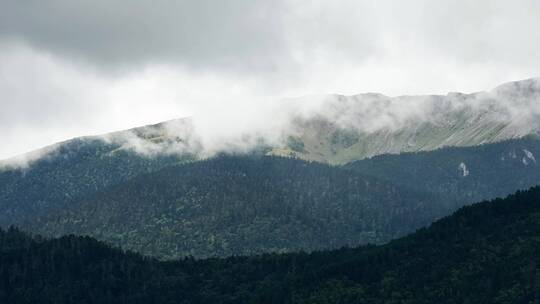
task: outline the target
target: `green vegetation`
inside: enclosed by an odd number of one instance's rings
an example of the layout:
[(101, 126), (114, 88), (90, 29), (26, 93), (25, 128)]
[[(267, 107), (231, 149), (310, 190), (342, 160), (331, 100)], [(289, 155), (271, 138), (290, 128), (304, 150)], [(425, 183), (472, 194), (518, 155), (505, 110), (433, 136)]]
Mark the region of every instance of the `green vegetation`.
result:
[[(447, 148), (435, 151), (378, 156), (339, 167), (287, 158), (266, 157), (258, 155), (224, 156), (208, 160), (185, 163), (190, 157), (156, 155), (151, 159), (122, 149), (110, 154), (114, 147), (101, 142), (73, 142), (53, 158), (41, 160), (26, 170), (5, 171), (0, 174), (0, 223), (3, 227), (15, 224), (28, 231), (54, 237), (72, 233), (91, 236), (118, 246), (167, 259), (187, 256), (204, 257), (327, 249), (371, 243), (380, 244), (409, 233), (472, 202), (506, 195), (518, 189), (524, 189), (540, 183), (540, 171), (533, 155), (540, 155), (540, 141), (533, 139), (520, 139), (493, 144), (462, 148)], [(459, 166), (466, 165), (467, 176)]]
[(5, 227), (48, 214), (53, 214), (69, 205), (71, 201), (90, 195), (109, 186), (117, 184), (144, 173), (153, 172), (170, 165), (188, 161), (195, 157), (188, 155), (157, 155), (149, 157), (127, 150), (120, 150), (118, 144), (109, 144), (99, 139), (83, 139), (72, 140), (61, 145), (59, 149), (49, 157), (45, 157), (32, 164), (30, 168), (6, 170), (0, 171), (0, 225)]
[[(511, 138), (526, 135), (518, 133), (515, 137), (510, 135), (517, 131), (509, 128), (509, 124), (491, 117), (494, 113), (476, 112), (468, 107), (460, 110), (452, 111), (443, 108), (430, 119), (420, 118), (416, 120), (405, 121), (394, 126), (371, 130), (365, 127), (354, 127), (354, 121), (342, 125), (322, 116), (317, 116), (296, 120), (295, 130), (297, 130), (294, 145), (285, 145), (285, 147), (277, 147), (271, 150), (270, 155), (292, 157), (328, 163), (335, 165), (342, 165), (369, 157), (390, 153), (430, 151), (450, 146), (461, 147), (474, 146), (489, 143), (494, 143)], [(355, 103), (352, 99), (347, 109), (354, 111)], [(361, 126), (362, 122), (356, 122)], [(296, 148), (302, 146), (301, 150)]]
[(382, 155), (348, 164), (344, 167), (366, 175), (376, 177), (402, 187), (430, 193), (464, 203), (468, 203), (507, 195), (519, 189), (526, 189), (540, 183), (540, 165), (534, 155), (540, 156), (540, 141), (532, 138), (525, 138), (471, 147), (451, 147), (428, 152), (404, 153), (397, 155)]
[(268, 254), (259, 256), (201, 260), (186, 259), (168, 262), (161, 262), (110, 247), (87, 237), (68, 236), (52, 240), (31, 238), (15, 229), (0, 232), (0, 303), (231, 303), (367, 303), (371, 304), (386, 303), (514, 303), (537, 304), (540, 297), (540, 187), (508, 197), (463, 208), (451, 216), (443, 219), (409, 236), (382, 246), (368, 246), (310, 253)]
[(25, 229), (51, 236), (58, 236), (71, 233), (87, 235), (146, 254), (166, 258), (174, 258), (192, 255), (197, 257), (220, 256), (334, 248), (370, 243), (381, 243), (413, 231), (450, 212), (456, 207), (448, 202), (435, 203), (439, 200), (435, 196), (400, 188), (376, 179), (363, 177), (355, 172), (321, 164), (292, 159), (272, 157), (221, 156), (213, 159), (169, 167), (153, 173), (142, 175), (83, 199), (72, 202), (62, 210), (44, 217), (38, 217), (21, 224)]
[(287, 147), (291, 149), (293, 151), (300, 153), (305, 152), (304, 145), (304, 143), (298, 138), (293, 136), (289, 136), (287, 139)]

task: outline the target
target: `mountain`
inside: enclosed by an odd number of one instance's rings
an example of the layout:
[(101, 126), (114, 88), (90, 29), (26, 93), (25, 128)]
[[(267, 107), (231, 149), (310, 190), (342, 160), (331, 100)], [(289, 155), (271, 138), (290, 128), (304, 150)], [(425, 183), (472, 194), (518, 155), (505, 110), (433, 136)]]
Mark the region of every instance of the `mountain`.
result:
[(426, 152), (404, 153), (397, 155), (381, 155), (349, 163), (343, 167), (359, 172), (364, 175), (376, 177), (401, 187), (434, 194), (460, 202), (464, 204), (482, 200), (505, 196), (518, 189), (526, 189), (540, 183), (540, 165), (535, 157), (540, 156), (540, 142), (536, 136), (504, 141), (492, 144), (484, 144), (472, 147), (452, 147)]
[[(79, 138), (47, 147), (45, 152), (41, 153), (37, 151), (28, 156), (9, 161), (9, 165), (0, 166), (0, 226), (8, 226), (12, 224), (21, 222), (27, 218), (56, 212), (64, 208), (69, 202), (94, 193), (109, 186), (125, 181), (138, 175), (155, 171), (170, 165), (187, 162), (197, 159), (194, 153), (186, 152), (182, 154), (168, 153), (160, 148), (173, 144), (170, 140), (164, 141), (159, 135), (163, 125), (158, 125), (109, 134), (105, 137), (89, 137)], [(179, 139), (176, 144), (183, 144)]]
[(62, 209), (42, 217), (34, 217), (19, 226), (46, 235), (84, 234), (145, 254), (171, 259), (190, 255), (199, 257), (240, 255), (301, 250), (312, 250), (370, 243), (381, 243), (413, 231), (454, 210), (454, 204), (431, 195), (394, 186), (390, 183), (363, 176), (352, 171), (321, 164), (292, 159), (261, 156), (222, 156), (213, 159), (169, 167), (152, 173), (141, 175), (79, 200), (72, 201)]
[[(348, 96), (338, 95), (309, 96), (284, 101), (285, 117), (280, 126), (270, 125), (266, 130), (246, 131), (229, 138), (210, 138), (201, 128), (196, 119), (187, 118), (168, 121), (157, 124), (96, 136), (75, 139), (79, 144), (85, 142), (90, 146), (99, 141), (113, 149), (106, 149), (95, 157), (106, 157), (110, 151), (134, 151), (144, 155), (182, 155), (187, 154), (202, 159), (224, 152), (240, 152), (263, 151), (269, 155), (292, 157), (338, 165), (382, 154), (395, 154), (406, 152), (428, 151), (451, 146), (463, 147), (496, 142), (539, 134), (540, 130), (540, 77), (502, 84), (491, 91), (467, 94), (450, 92), (446, 95), (422, 95), (389, 97), (375, 92)], [(0, 161), (0, 168), (26, 160), (33, 160), (43, 155), (52, 158), (56, 157), (58, 148), (71, 145), (72, 140), (8, 160)], [(216, 146), (210, 142), (216, 140), (223, 143)]]
[(69, 236), (50, 240), (29, 236), (15, 229), (0, 232), (0, 302), (5, 303), (250, 303), (472, 303), (521, 303), (536, 304), (540, 298), (540, 188), (537, 187), (505, 198), (469, 206), (411, 235), (382, 246), (368, 246), (310, 253), (270, 254), (258, 256), (200, 260), (186, 259), (175, 261), (161, 262), (109, 247), (88, 237)]
[[(353, 96), (325, 96), (320, 108), (292, 114), (289, 123), (277, 131), (283, 141), (266, 140), (261, 134), (249, 134), (232, 143), (210, 147), (199, 131), (196, 120), (183, 119), (97, 136), (77, 138), (0, 164), (0, 226), (18, 225), (50, 236), (73, 232), (91, 235), (118, 245), (169, 258), (190, 254), (200, 256), (243, 254), (271, 251), (310, 250), (371, 242), (380, 243), (405, 234), (474, 201), (502, 196), (540, 183), (535, 156), (539, 155), (538, 143), (539, 83), (538, 78), (503, 85), (489, 92), (466, 94), (453, 93), (443, 96), (404, 96), (392, 98), (377, 94), (365, 94)], [(313, 160), (305, 162), (299, 160), (285, 161), (271, 155)], [(145, 229), (134, 227), (139, 221), (148, 225)], [(334, 167), (322, 166), (312, 161), (333, 164)], [(213, 159), (220, 154), (237, 156)], [(376, 155), (401, 152), (399, 155)]]
[(270, 153), (274, 155), (287, 156), (336, 164), (344, 164), (352, 161), (383, 154), (395, 154), (406, 152), (428, 151), (451, 146), (463, 147), (496, 142), (538, 134), (540, 127), (540, 78), (536, 78), (504, 84), (488, 92), (481, 92), (469, 94), (451, 93), (444, 95), (405, 96), (391, 97), (372, 93), (349, 96), (337, 95), (323, 96), (321, 106), (315, 110), (293, 116), (286, 134), (285, 146), (274, 148)]
[(207, 160), (171, 166), (106, 187), (95, 193), (83, 196), (46, 215), (32, 215), (17, 224), (24, 228), (48, 236), (59, 236), (71, 233), (89, 235), (116, 245), (143, 253), (169, 259), (189, 255), (200, 257), (326, 249), (370, 243), (380, 244), (414, 231), (463, 206), (481, 200), (504, 196), (518, 189), (525, 189), (540, 183), (540, 172), (535, 155), (540, 155), (540, 142), (533, 137), (473, 147), (457, 147), (440, 149), (435, 151), (384, 155), (358, 161), (339, 167), (294, 159), (260, 156), (222, 156)]

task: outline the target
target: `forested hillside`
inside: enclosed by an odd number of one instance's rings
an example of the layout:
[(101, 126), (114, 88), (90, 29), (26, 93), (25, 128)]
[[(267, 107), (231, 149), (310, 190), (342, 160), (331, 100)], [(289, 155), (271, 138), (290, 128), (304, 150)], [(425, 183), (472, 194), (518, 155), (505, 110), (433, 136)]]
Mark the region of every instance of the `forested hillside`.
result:
[(90, 238), (70, 236), (52, 240), (31, 238), (15, 229), (0, 232), (0, 302), (5, 303), (260, 303), (516, 303), (538, 304), (540, 296), (540, 188), (536, 188), (507, 197), (462, 208), (455, 214), (409, 236), (382, 246), (373, 246), (310, 253), (268, 254), (260, 256), (202, 260), (185, 259), (177, 261), (161, 262), (111, 248)]
[(64, 208), (72, 201), (92, 194), (111, 185), (119, 183), (141, 174), (155, 171), (169, 165), (190, 160), (193, 157), (187, 154), (182, 156), (162, 154), (149, 156), (137, 153), (131, 150), (121, 150), (119, 145), (106, 142), (100, 139), (76, 139), (62, 144), (52, 153), (35, 161), (27, 168), (0, 168), (0, 227), (14, 224), (43, 215), (52, 214)]
[(505, 196), (519, 189), (526, 189), (540, 183), (540, 160), (535, 158), (540, 155), (540, 141), (537, 136), (505, 141), (498, 143), (481, 145), (473, 147), (450, 147), (428, 152), (404, 153), (397, 155), (381, 155), (348, 164), (344, 167), (363, 174), (379, 178), (400, 186), (442, 196), (465, 204), (486, 199)]
[(156, 172), (140, 176), (78, 201), (73, 201), (66, 208), (48, 216), (35, 218), (21, 225), (36, 232), (56, 236), (70, 233), (87, 235), (146, 254), (169, 258), (191, 255), (201, 257), (320, 249), (369, 243), (381, 243), (413, 231), (450, 212), (456, 206), (451, 202), (416, 191), (410, 191), (373, 178), (367, 178), (355, 172), (322, 164), (286, 158), (258, 156), (222, 156), (213, 159), (169, 167)]
[(129, 151), (115, 151), (114, 158), (95, 150), (86, 151), (88, 144), (64, 158), (40, 161), (26, 171), (3, 172), (5, 182), (0, 193), (3, 224), (16, 224), (28, 230), (50, 236), (59, 236), (69, 233), (92, 236), (116, 245), (164, 258), (175, 258), (190, 255), (200, 257), (326, 249), (370, 243), (380, 244), (409, 233), (465, 205), (480, 200), (504, 196), (518, 189), (524, 189), (540, 183), (540, 172), (535, 155), (540, 155), (540, 142), (534, 137), (472, 147), (448, 148), (427, 152), (385, 155), (359, 161), (340, 167), (288, 158), (270, 157), (255, 153), (248, 155), (224, 156), (189, 163), (175, 155), (146, 157)]

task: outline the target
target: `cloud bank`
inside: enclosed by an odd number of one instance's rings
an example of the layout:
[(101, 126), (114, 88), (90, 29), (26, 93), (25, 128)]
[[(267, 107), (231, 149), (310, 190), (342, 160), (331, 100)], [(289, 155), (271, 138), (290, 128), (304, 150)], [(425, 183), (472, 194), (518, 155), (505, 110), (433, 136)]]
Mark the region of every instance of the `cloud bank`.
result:
[[(532, 0), (512, 2), (499, 0), (471, 1), (320, 1), (279, 0), (275, 1), (242, 0), (222, 1), (118, 1), (25, 1), (5, 0), (0, 11), (0, 132), (3, 136), (0, 159), (15, 155), (55, 142), (82, 135), (97, 134), (187, 116), (195, 117), (202, 133), (217, 133), (212, 141), (279, 124), (291, 101), (285, 97), (332, 93), (347, 94), (378, 92), (389, 95), (416, 94), (445, 94), (450, 91), (471, 92), (489, 89), (503, 82), (537, 76), (540, 59), (540, 41), (533, 36), (540, 24), (540, 2)], [(304, 104), (302, 111), (319, 106), (316, 97)], [(392, 114), (380, 118), (379, 124), (394, 123)], [(405, 108), (399, 111), (417, 111)]]
[(251, 120), (246, 120), (241, 116), (228, 118), (235, 122), (229, 125), (218, 115), (212, 115), (169, 121), (155, 125), (109, 134), (103, 137), (107, 142), (120, 144), (124, 148), (146, 155), (191, 153), (203, 158), (224, 152), (244, 153), (265, 147), (276, 149), (290, 148), (291, 136), (307, 144), (315, 144), (315, 154), (332, 148), (332, 136), (350, 136), (367, 140), (371, 136), (376, 136), (375, 141), (364, 145), (381, 145), (380, 149), (361, 152), (352, 158), (379, 154), (413, 150), (417, 140), (429, 145), (418, 148), (428, 150), (447, 145), (464, 146), (492, 142), (534, 134), (540, 134), (540, 77), (504, 84), (492, 90), (469, 94), (451, 93), (444, 95), (408, 95), (393, 97), (372, 93), (347, 96), (335, 95), (306, 96), (301, 98), (282, 100), (279, 107), (267, 108), (265, 113), (273, 115), (271, 121), (254, 113)]

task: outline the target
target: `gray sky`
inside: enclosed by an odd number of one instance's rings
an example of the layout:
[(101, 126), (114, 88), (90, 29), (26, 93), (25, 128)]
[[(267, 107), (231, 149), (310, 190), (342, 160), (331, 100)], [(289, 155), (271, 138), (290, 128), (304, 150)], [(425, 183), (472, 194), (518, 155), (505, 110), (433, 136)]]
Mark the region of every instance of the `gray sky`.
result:
[(361, 1), (239, 0), (217, 1), (123, 0), (92, 1), (0, 0), (0, 132), (3, 138), (0, 148), (0, 159), (76, 136), (101, 133), (189, 115), (208, 117), (219, 128), (238, 130), (272, 120), (270, 109), (279, 107), (281, 98), (311, 94), (377, 92), (389, 95), (445, 93), (449, 91), (469, 92), (490, 89), (502, 82), (540, 76), (540, 1), (459, 0)]

